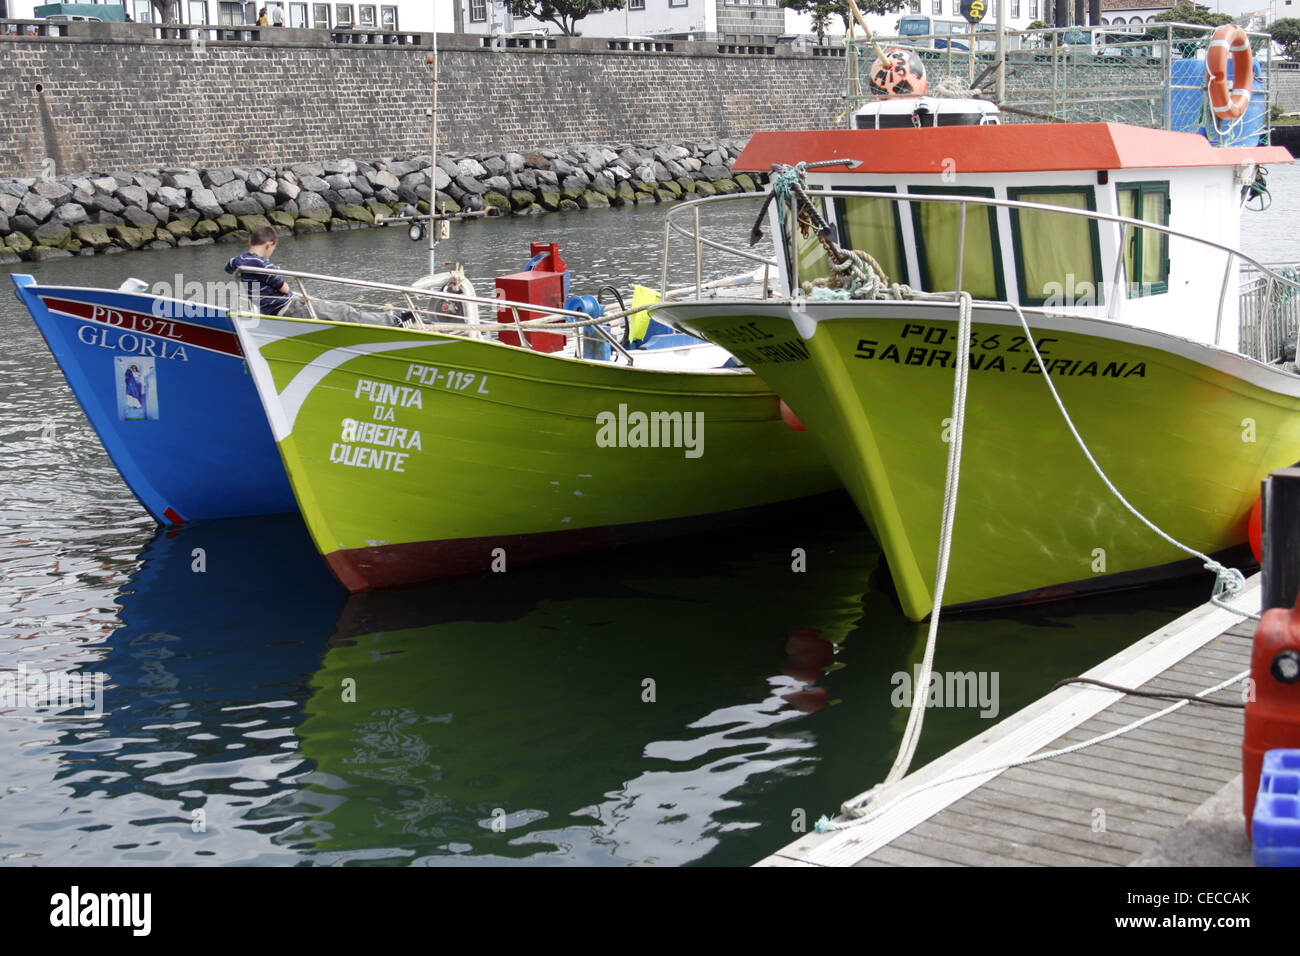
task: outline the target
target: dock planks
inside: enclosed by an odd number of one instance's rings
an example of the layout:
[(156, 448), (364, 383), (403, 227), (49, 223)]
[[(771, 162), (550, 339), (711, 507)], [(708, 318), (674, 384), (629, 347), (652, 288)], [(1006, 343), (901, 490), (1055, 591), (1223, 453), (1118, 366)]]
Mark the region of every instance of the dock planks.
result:
[[(891, 803), (884, 813), (861, 825), (829, 834), (808, 834), (756, 864), (766, 866), (1122, 866), (1134, 863), (1240, 772), (1243, 711), (1194, 703), (1116, 738), (1072, 754), (1002, 770), (998, 766), (1037, 753), (1056, 750), (1112, 731), (1173, 703), (1076, 685), (1055, 691), (897, 783), (892, 793), (915, 795)], [(1207, 602), (1082, 675), (1118, 685), (1192, 695), (1248, 669), (1255, 622)], [(1258, 574), (1232, 602), (1234, 607), (1256, 610), (1260, 599)], [(1215, 699), (1240, 701), (1240, 687), (1236, 684), (1215, 695)], [(986, 770), (977, 776), (926, 787), (951, 776)]]

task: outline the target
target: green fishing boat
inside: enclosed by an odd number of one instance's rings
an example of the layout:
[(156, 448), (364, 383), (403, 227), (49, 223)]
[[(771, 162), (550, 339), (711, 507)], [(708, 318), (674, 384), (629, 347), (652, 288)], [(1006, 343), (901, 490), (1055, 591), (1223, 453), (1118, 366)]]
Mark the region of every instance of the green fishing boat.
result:
[[(672, 371), (665, 366), (723, 365), (729, 357), (715, 346), (674, 333), (663, 349), (607, 349), (612, 359), (584, 357), (573, 342), (553, 353), (541, 350), (566, 337), (560, 327), (477, 338), (443, 331), (264, 317), (237, 318), (237, 330), (293, 489), (316, 544), (341, 582), (353, 591), (478, 572), (500, 572), (531, 561), (649, 538), (699, 531), (711, 523), (762, 520), (757, 508), (835, 490), (839, 482), (813, 439), (784, 425), (775, 393), (751, 372), (733, 367)], [(512, 314), (544, 315), (547, 309), (532, 304)]]
[[(1210, 556), (1240, 551), (1247, 538), (1247, 517), (1268, 471), (1300, 460), (1300, 378), (1295, 367), (1296, 284), (1236, 251), (1243, 205), (1266, 164), (1292, 161), (1285, 149), (1264, 146), (1217, 148), (1196, 135), (1107, 124), (1059, 124), (756, 133), (736, 166), (773, 172), (778, 183), (769, 218), (781, 264), (780, 294), (762, 301), (673, 301), (653, 308), (653, 316), (728, 348), (774, 388), (821, 445), (883, 547), (904, 614), (918, 621), (934, 610), (951, 442), (961, 429), (962, 442), (944, 607), (1039, 599), (1083, 591), (1129, 586), (1198, 567)], [(1125, 508), (1089, 461), (1085, 447), (1118, 491), (1167, 538)], [(960, 352), (970, 359), (965, 398), (953, 408)], [(957, 347), (963, 323), (969, 326), (969, 350)], [(1055, 386), (1076, 435), (1048, 386)]]

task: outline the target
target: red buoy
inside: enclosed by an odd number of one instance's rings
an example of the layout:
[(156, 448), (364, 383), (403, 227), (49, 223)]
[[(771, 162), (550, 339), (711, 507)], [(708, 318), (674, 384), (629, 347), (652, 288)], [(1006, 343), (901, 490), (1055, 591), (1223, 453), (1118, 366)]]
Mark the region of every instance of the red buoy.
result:
[(1249, 514), (1248, 525), (1248, 538), (1252, 552), (1257, 563), (1262, 563), (1262, 496), (1257, 498)]
[(1249, 837), (1263, 757), (1268, 750), (1279, 748), (1300, 748), (1300, 599), (1294, 608), (1273, 608), (1264, 613), (1254, 636), (1250, 675), (1252, 691), (1248, 696), (1245, 709), (1245, 727), (1242, 751), (1243, 783), (1243, 805), (1247, 833)]
[(788, 405), (783, 400), (779, 400), (781, 417), (784, 423), (793, 430), (800, 431), (806, 431), (806, 428), (798, 417)]

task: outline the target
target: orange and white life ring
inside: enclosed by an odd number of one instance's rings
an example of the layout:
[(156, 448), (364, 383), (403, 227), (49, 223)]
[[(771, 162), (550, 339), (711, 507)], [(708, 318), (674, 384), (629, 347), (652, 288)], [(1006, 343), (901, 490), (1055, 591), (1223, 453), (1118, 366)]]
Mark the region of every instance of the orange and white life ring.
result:
[[(1217, 28), (1212, 36), (1206, 58), (1207, 86), (1211, 107), (1217, 119), (1234, 119), (1244, 115), (1250, 99), (1253, 76), (1253, 64), (1251, 48), (1246, 34), (1242, 28), (1234, 24), (1226, 24)], [(1230, 89), (1227, 74), (1228, 53), (1232, 55), (1234, 87)]]

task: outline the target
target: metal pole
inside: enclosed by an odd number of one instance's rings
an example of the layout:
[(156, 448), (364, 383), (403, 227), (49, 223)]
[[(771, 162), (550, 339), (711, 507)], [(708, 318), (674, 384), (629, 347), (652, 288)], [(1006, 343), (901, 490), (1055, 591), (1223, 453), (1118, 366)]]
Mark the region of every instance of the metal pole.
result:
[(1297, 521), (1300, 517), (1300, 468), (1286, 467), (1275, 470), (1262, 483), (1262, 512), (1261, 611), (1276, 607), (1292, 607), (1300, 587), (1300, 549), (1295, 548)]
[(432, 90), (432, 110), (431, 135), (429, 217), (428, 225), (429, 235), (429, 275), (435, 275), (437, 271), (437, 230), (438, 224), (435, 220), (436, 200), (436, 163), (438, 120), (438, 89), (437, 36), (436, 23), (433, 38), (432, 71), (433, 75)]
[(996, 84), (996, 101), (1000, 104), (1005, 101), (1006, 85), (1005, 54), (1006, 56), (1005, 28), (1006, 0), (997, 0), (997, 24), (996, 55), (997, 61)]

